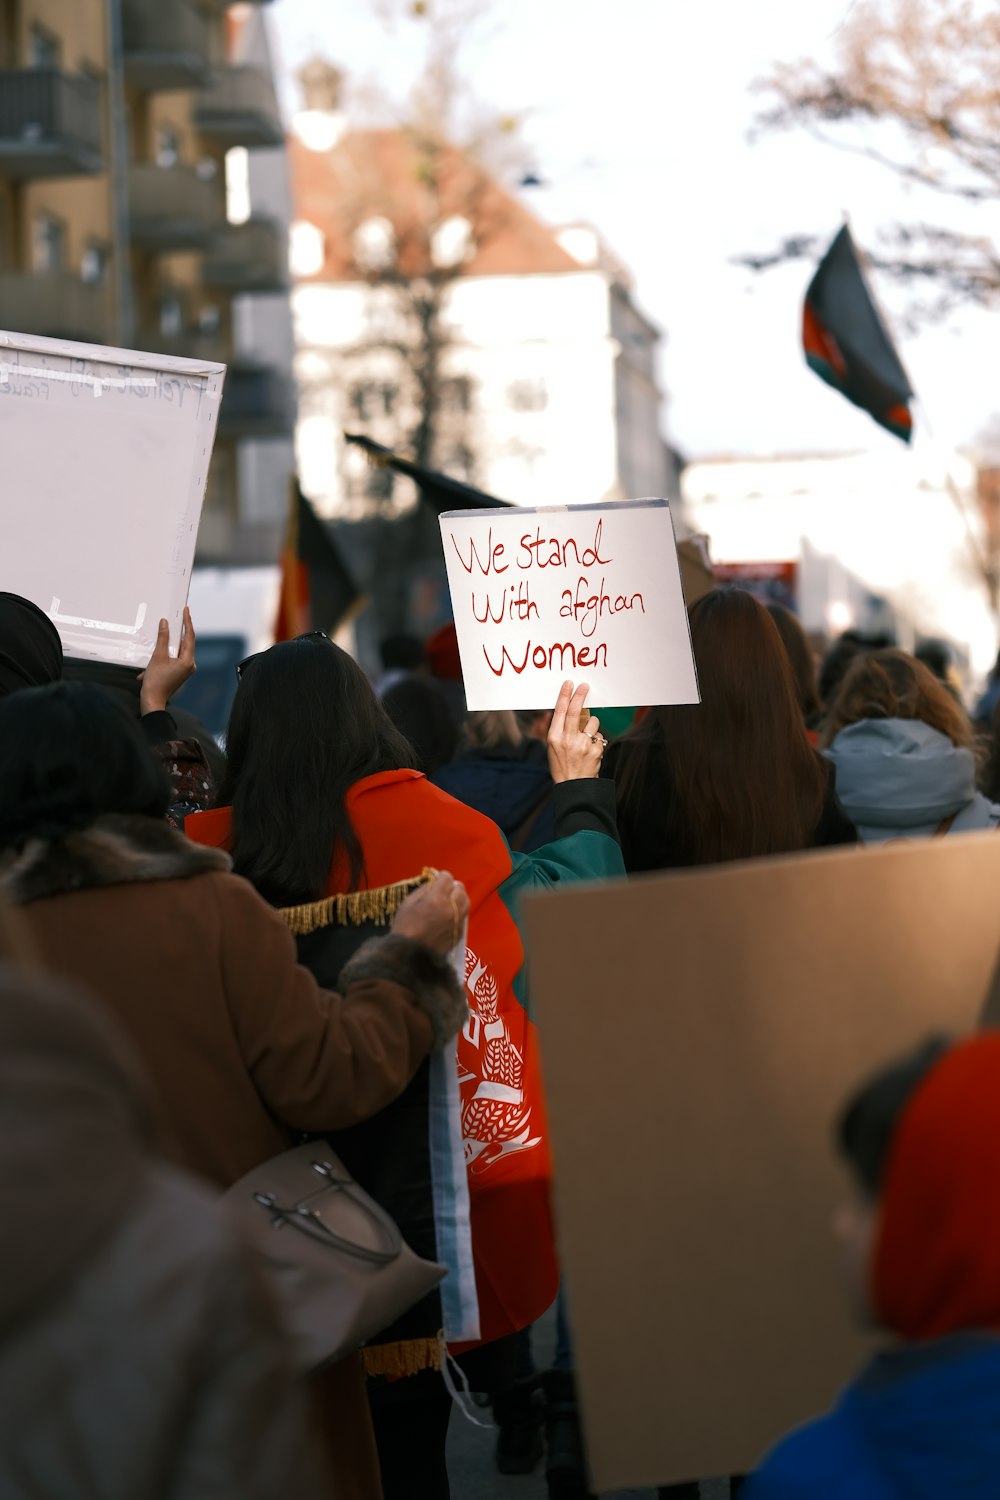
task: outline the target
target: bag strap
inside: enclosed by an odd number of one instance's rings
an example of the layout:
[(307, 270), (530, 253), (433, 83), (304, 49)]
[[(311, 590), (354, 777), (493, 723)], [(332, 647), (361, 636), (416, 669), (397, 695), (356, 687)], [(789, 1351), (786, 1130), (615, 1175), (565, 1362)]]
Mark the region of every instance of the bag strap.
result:
[[(313, 1168), (328, 1180), (326, 1186), (290, 1205), (280, 1204), (275, 1193), (255, 1191), (252, 1195), (254, 1201), (269, 1211), (271, 1227), (277, 1229), (290, 1225), (319, 1241), (375, 1265), (388, 1265), (397, 1258), (403, 1246), (402, 1236), (394, 1220), (351, 1179), (336, 1176), (330, 1162), (313, 1162)], [(385, 1249), (378, 1249), (358, 1244), (338, 1234), (324, 1222), (319, 1211), (311, 1206), (316, 1200), (339, 1192), (346, 1196), (372, 1220), (381, 1232)]]
[(509, 839), (510, 848), (518, 852), (523, 852), (523, 845), (542, 813), (551, 801), (552, 789), (550, 785), (545, 791), (542, 797), (531, 810)]

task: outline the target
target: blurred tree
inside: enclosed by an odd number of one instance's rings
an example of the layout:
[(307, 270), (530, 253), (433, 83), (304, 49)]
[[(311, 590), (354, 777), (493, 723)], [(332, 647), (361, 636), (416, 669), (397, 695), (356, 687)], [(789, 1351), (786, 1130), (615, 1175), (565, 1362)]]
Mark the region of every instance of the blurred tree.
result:
[[(345, 275), (367, 284), (371, 292), (365, 330), (352, 355), (359, 372), (355, 409), (361, 430), (390, 447), (402, 448), (419, 465), (445, 469), (459, 480), (475, 478), (475, 393), (469, 378), (449, 357), (456, 341), (448, 310), (452, 289), (507, 224), (513, 203), (500, 184), (524, 174), (518, 119), (482, 108), (472, 94), (460, 64), (463, 47), (491, 9), (486, 0), (371, 0), (387, 28), (405, 28), (420, 59), (412, 88), (402, 107), (385, 97), (369, 98), (361, 114), (376, 127), (352, 129), (338, 148), (338, 213), (347, 260)], [(361, 372), (378, 368), (378, 354), (391, 356), (380, 368), (391, 372), (376, 389)], [(372, 498), (379, 499), (379, 476), (373, 476)]]
[[(400, 99), (381, 90), (354, 91), (344, 133), (330, 154), (335, 176), (334, 201), (339, 243), (334, 255), (338, 279), (367, 285), (360, 336), (344, 354), (341, 377), (348, 397), (350, 428), (456, 479), (476, 482), (479, 405), (473, 375), (463, 366), (450, 309), (456, 283), (473, 272), (520, 209), (502, 184), (519, 182), (528, 168), (515, 116), (482, 106), (469, 83), (463, 55), (473, 35), (482, 42), (485, 25), (495, 11), (487, 0), (369, 0), (388, 37), (401, 38), (414, 62), (411, 89)], [(398, 503), (392, 470), (374, 464), (366, 474), (351, 474), (348, 466), (360, 457), (355, 449), (343, 459), (352, 512), (361, 517), (371, 610), (363, 628), (378, 637), (404, 630), (422, 634), (440, 622), (421, 617), (446, 589), (436, 511), (423, 505), (407, 510)]]
[[(828, 69), (809, 59), (777, 65), (758, 85), (772, 101), (758, 116), (754, 135), (778, 129), (804, 128), (826, 143), (861, 154), (881, 164), (905, 181), (973, 208), (995, 206), (1000, 197), (1000, 9), (993, 0), (855, 0), (836, 35), (836, 64)], [(944, 315), (961, 304), (995, 305), (1000, 299), (1000, 258), (994, 238), (967, 213), (968, 231), (922, 221), (886, 226), (878, 248), (868, 250), (867, 261), (912, 291), (910, 323)], [(790, 236), (771, 251), (738, 256), (738, 262), (758, 271), (797, 257), (817, 258), (826, 240), (802, 234)], [(916, 195), (926, 205), (934, 200), (923, 193)]]

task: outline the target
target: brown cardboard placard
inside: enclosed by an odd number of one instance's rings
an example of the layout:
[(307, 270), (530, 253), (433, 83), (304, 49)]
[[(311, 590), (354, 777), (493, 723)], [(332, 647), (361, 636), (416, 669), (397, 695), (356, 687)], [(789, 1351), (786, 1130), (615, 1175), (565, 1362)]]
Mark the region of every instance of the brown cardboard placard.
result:
[(1000, 948), (1000, 838), (991, 832), (858, 850), (848, 849), (637, 879), (626, 884), (565, 888), (526, 899), (524, 918), (555, 1156), (556, 1204), (593, 1486), (601, 1490), (746, 1471), (787, 1429), (825, 1409), (871, 1348), (851, 1323), (829, 1221), (845, 1180), (831, 1150), (831, 1125), (843, 1101), (866, 1077), (934, 1031), (971, 1031), (994, 987)]
[(715, 585), (713, 569), (708, 554), (708, 541), (704, 536), (678, 541), (677, 550), (683, 592), (686, 606), (689, 610), (698, 600), (713, 589)]

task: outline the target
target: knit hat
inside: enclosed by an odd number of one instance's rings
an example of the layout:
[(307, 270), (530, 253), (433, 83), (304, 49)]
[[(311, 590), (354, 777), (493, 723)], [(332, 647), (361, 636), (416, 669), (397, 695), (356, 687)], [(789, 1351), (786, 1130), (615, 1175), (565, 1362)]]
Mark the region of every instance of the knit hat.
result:
[(952, 1047), (919, 1084), (901, 1116), (891, 1143), (880, 1200), (880, 1222), (871, 1273), (873, 1304), (881, 1322), (908, 1340), (927, 1340), (964, 1330), (1000, 1330), (1000, 1034), (989, 1031)]
[(0, 592), (0, 697), (27, 687), (43, 686), (61, 679), (63, 675), (63, 652), (60, 637), (51, 619), (32, 601), (12, 593)]

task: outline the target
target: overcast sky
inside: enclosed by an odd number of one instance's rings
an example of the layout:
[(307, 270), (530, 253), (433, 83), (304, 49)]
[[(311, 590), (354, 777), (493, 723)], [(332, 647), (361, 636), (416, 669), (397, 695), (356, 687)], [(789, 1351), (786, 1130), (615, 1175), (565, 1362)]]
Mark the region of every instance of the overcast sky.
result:
[[(757, 106), (749, 85), (775, 60), (828, 55), (851, 0), (714, 0), (500, 0), (466, 51), (468, 77), (479, 98), (503, 111), (525, 112), (524, 136), (547, 187), (524, 194), (546, 218), (590, 221), (632, 271), (637, 301), (664, 332), (661, 371), (668, 398), (664, 422), (667, 434), (686, 455), (831, 451), (897, 444), (805, 369), (799, 342), (800, 301), (812, 268), (800, 261), (758, 277), (729, 264), (734, 253), (770, 247), (786, 234), (804, 232), (833, 237), (846, 210), (859, 243), (872, 243), (878, 226), (914, 199), (876, 166), (803, 137), (783, 134), (748, 145), (747, 129)], [(278, 0), (267, 12), (286, 74), (286, 103), (293, 108), (298, 95), (290, 75), (311, 52), (322, 52), (343, 68), (358, 89), (372, 81), (402, 100), (418, 60), (413, 23), (386, 31), (371, 0)], [(1000, 406), (995, 348), (1000, 330), (998, 315), (977, 314), (950, 326), (897, 341), (939, 442), (966, 445)], [(946, 200), (938, 210), (944, 223), (956, 212)], [(895, 292), (878, 287), (891, 315)]]

